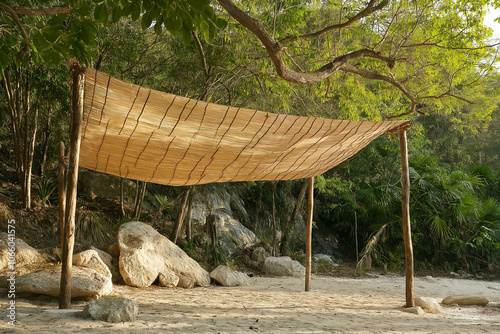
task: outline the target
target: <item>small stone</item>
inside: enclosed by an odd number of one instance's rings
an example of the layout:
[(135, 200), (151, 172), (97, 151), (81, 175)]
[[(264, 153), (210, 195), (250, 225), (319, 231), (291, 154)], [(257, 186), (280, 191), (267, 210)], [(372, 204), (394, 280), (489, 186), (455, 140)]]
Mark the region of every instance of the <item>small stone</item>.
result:
[(214, 280), (223, 286), (230, 287), (244, 285), (248, 282), (248, 277), (246, 274), (232, 270), (228, 267), (224, 265), (221, 265), (210, 273), (210, 278)]
[(159, 273), (159, 282), (161, 286), (173, 288), (177, 286), (179, 282), (179, 278), (174, 272), (168, 271), (169, 272), (165, 272)]
[(438, 303), (436, 299), (428, 297), (415, 297), (414, 300), (415, 306), (419, 306), (427, 313), (441, 313), (442, 311), (441, 305)]
[(179, 276), (179, 281), (177, 285), (179, 287), (187, 289), (190, 289), (194, 287), (196, 282), (194, 278), (189, 277), (185, 276)]
[(425, 313), (425, 311), (419, 306), (413, 306), (415, 307), (403, 308), (404, 313), (405, 312), (412, 313), (419, 315), (424, 315)]
[(138, 313), (138, 307), (135, 301), (122, 297), (117, 297), (113, 298), (108, 298), (100, 300), (94, 300), (87, 304), (83, 310), (83, 318), (91, 318), (94, 320), (100, 320), (114, 323), (128, 321), (134, 321)]

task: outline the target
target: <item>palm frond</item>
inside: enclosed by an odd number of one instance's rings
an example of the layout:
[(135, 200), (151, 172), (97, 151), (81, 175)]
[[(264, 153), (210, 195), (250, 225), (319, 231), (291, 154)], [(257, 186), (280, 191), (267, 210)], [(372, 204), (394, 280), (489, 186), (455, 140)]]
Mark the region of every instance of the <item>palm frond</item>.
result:
[(358, 273), (371, 267), (371, 256), (375, 249), (384, 231), (389, 224), (390, 223), (386, 223), (378, 230), (374, 234), (367, 243), (364, 248), (361, 258), (357, 264), (356, 269)]

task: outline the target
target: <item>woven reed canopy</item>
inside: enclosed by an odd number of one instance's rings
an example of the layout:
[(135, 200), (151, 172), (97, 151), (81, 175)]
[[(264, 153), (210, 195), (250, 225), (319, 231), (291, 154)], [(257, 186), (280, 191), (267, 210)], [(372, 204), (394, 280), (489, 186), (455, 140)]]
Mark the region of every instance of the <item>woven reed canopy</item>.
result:
[(408, 121), (392, 121), (374, 122), (335, 120), (270, 113), (250, 109), (231, 107), (181, 97), (130, 84), (92, 69), (86, 69), (84, 118), (80, 157), (80, 166), (90, 169), (131, 179), (176, 186), (221, 182), (259, 180), (287, 180), (305, 178), (319, 175), (346, 160), (381, 135), (409, 129), (412, 124)]

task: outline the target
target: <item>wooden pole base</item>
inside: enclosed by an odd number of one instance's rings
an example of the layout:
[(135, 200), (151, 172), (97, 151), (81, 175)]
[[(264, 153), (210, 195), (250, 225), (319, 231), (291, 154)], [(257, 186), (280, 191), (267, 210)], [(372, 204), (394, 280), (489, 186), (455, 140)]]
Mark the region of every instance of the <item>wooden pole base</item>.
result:
[(411, 235), (410, 209), (409, 205), (410, 195), (410, 181), (409, 174), (408, 153), (407, 146), (406, 131), (400, 131), (399, 133), (401, 157), (402, 173), (402, 186), (403, 190), (402, 199), (402, 215), (405, 250), (406, 288), (406, 307), (411, 307), (415, 306), (414, 301), (414, 293), (413, 289), (414, 277), (413, 268), (414, 270), (413, 257), (413, 251)]
[(312, 253), (312, 234), (313, 212), (313, 201), (314, 203), (313, 195), (314, 181), (314, 177), (308, 178), (308, 211), (307, 215), (306, 236), (306, 263), (305, 286), (305, 291), (311, 291), (311, 275)]

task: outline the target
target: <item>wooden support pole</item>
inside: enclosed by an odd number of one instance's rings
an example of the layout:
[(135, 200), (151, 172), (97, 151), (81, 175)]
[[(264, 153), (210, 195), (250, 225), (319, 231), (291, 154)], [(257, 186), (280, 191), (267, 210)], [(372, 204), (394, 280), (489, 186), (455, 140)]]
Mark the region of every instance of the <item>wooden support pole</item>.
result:
[(70, 68), (72, 83), (71, 119), (69, 157), (69, 164), (67, 182), (67, 189), (64, 234), (64, 240), (62, 254), (62, 265), (60, 289), (59, 304), (59, 308), (63, 309), (67, 309), (71, 307), (71, 285), (72, 277), (71, 273), (74, 242), (75, 222), (78, 172), (81, 139), (84, 97), (84, 69), (74, 62)]
[(313, 199), (314, 177), (310, 177), (308, 180), (308, 210), (307, 214), (306, 237), (306, 263), (305, 286), (305, 291), (311, 291), (311, 275), (312, 253), (312, 234), (313, 212)]
[(62, 141), (59, 143), (58, 166), (58, 189), (59, 211), (59, 224), (61, 240), (61, 253), (63, 248), (64, 242), (64, 237), (65, 215), (66, 197), (65, 164), (64, 158), (65, 148), (64, 144)]
[(408, 153), (407, 146), (406, 131), (401, 130), (399, 133), (401, 157), (402, 175), (402, 188), (403, 192), (402, 197), (402, 209), (403, 227), (405, 250), (406, 281), (406, 307), (411, 307), (415, 306), (414, 301), (414, 293), (413, 289), (414, 277), (413, 271), (414, 267), (413, 260), (413, 251), (411, 235), (410, 210), (409, 204), (410, 196), (410, 180), (409, 176)]

